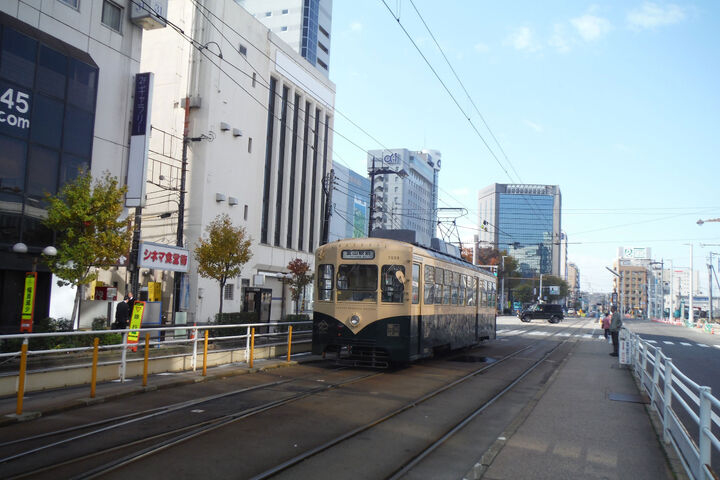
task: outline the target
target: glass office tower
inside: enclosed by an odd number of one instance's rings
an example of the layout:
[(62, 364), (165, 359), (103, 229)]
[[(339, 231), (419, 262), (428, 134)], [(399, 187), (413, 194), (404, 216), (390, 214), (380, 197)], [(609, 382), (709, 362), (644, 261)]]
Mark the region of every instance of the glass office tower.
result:
[(481, 247), (490, 246), (506, 252), (517, 260), (522, 277), (533, 277), (545, 274), (560, 275), (561, 245), (561, 194), (558, 186), (546, 185), (521, 185), (492, 184), (479, 192), (479, 224), (482, 228), (479, 238)]

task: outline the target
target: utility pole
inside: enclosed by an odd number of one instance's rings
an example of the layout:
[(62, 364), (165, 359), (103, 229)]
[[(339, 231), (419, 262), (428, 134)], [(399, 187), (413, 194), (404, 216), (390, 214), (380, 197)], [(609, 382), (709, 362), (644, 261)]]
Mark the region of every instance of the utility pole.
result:
[(540, 282), (538, 296), (538, 303), (541, 303), (542, 299), (542, 285), (543, 275), (541, 272), (540, 277)]
[(688, 320), (690, 324), (694, 323), (693, 298), (694, 294), (693, 269), (693, 245), (694, 244), (690, 243), (690, 270), (689, 275), (690, 273), (689, 284), (689, 307)]
[(323, 233), (321, 241), (321, 245), (327, 244), (329, 240), (329, 235), (330, 219), (332, 212), (332, 194), (334, 187), (334, 180), (335, 178), (334, 169), (331, 169), (329, 174), (323, 180), (323, 187), (326, 198), (323, 227)]
[[(178, 221), (176, 235), (176, 245), (183, 248), (184, 222), (185, 196), (186, 183), (187, 161), (189, 138), (189, 123), (190, 101), (189, 96), (185, 98), (184, 124), (181, 163), (181, 176), (179, 198), (179, 202)], [(173, 301), (174, 305), (173, 312), (173, 324), (176, 324), (176, 315), (180, 306), (180, 286), (183, 272), (175, 272), (173, 283)]]
[(370, 204), (368, 224), (368, 237), (370, 237), (373, 229), (373, 225), (375, 204), (375, 195), (374, 191), (375, 183), (375, 157), (373, 154), (372, 163), (372, 167), (369, 173), (371, 181), (370, 196)]

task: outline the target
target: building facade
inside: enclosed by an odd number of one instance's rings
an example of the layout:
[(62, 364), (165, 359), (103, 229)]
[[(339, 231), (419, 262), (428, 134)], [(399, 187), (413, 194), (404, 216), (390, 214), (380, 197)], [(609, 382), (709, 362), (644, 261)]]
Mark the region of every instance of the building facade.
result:
[[(41, 224), (47, 213), (45, 194), (55, 194), (82, 169), (89, 169), (95, 178), (107, 171), (124, 183), (127, 171), (134, 77), (139, 69), (143, 26), (132, 21), (130, 0), (93, 1), (62, 0), (35, 2), (15, 1), (0, 2), (0, 114), (0, 290), (0, 331), (15, 332), (19, 324), (24, 273), (34, 268), (38, 271), (35, 307), (35, 318), (48, 317), (52, 284), (51, 275), (39, 256), (43, 248), (54, 245), (54, 234)], [(12, 246), (23, 242), (27, 247), (27, 254), (11, 253)], [(122, 291), (125, 286), (122, 278), (115, 276), (112, 283)]]
[(406, 229), (415, 231), (420, 243), (430, 245), (430, 239), (436, 236), (438, 195), (438, 176), (442, 164), (441, 153), (435, 150), (411, 151), (406, 149), (368, 150), (367, 165), (373, 192), (370, 217), (373, 229)]
[[(297, 258), (314, 265), (313, 251), (321, 243), (324, 205), (323, 180), (330, 172), (335, 85), (235, 1), (211, 0), (198, 7), (193, 3), (179, 0), (169, 2), (168, 19), (193, 37), (194, 45), (173, 29), (148, 32), (144, 41), (141, 71), (154, 71), (153, 130), (147, 174), (148, 204), (143, 211), (143, 240), (174, 245), (178, 229), (178, 196), (187, 190), (182, 226), (184, 247), (188, 249), (189, 271), (180, 278), (177, 321), (213, 322), (222, 296), (224, 312), (261, 311), (261, 321), (276, 321), (295, 310), (284, 280), (289, 262)], [(252, 256), (239, 277), (229, 279), (222, 293), (216, 280), (199, 277), (192, 250), (206, 233), (206, 226), (220, 215), (227, 215), (234, 226), (243, 227), (252, 241)], [(163, 311), (172, 311), (174, 281), (167, 272), (147, 268), (141, 276), (143, 282), (155, 280), (163, 284)], [(183, 135), (186, 122), (187, 170), (186, 189), (180, 188)]]
[(328, 240), (330, 242), (346, 238), (357, 238), (367, 236), (368, 229), (369, 209), (370, 181), (369, 179), (346, 167), (337, 163), (333, 163), (334, 179), (334, 186), (332, 196), (332, 207)]
[(481, 227), (479, 238), (481, 243), (489, 244), (501, 251), (505, 251), (517, 260), (520, 273), (524, 277), (530, 278), (544, 274), (561, 275), (561, 193), (558, 185), (505, 184), (495, 183), (479, 191), (478, 198), (478, 223)]
[(575, 305), (579, 302), (580, 294), (580, 273), (578, 267), (573, 263), (568, 263), (567, 272), (568, 272), (568, 276), (566, 280), (568, 284), (568, 289), (567, 306), (570, 307), (575, 308)]
[(245, 8), (256, 18), (326, 76), (329, 74), (331, 37), (332, 0), (234, 0)]

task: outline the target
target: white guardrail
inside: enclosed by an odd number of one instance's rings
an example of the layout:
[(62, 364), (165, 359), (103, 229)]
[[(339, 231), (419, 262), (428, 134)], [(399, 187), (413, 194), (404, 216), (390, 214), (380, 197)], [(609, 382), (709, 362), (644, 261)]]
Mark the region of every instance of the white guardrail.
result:
[(713, 480), (718, 478), (712, 466), (714, 460), (716, 468), (720, 462), (720, 442), (717, 437), (720, 430), (720, 401), (712, 395), (710, 387), (698, 385), (684, 374), (673, 364), (672, 359), (664, 354), (659, 346), (652, 345), (633, 332), (623, 328), (621, 335), (630, 345), (631, 366), (636, 377), (650, 398), (652, 408), (656, 410), (662, 422), (663, 440), (666, 444), (671, 444), (677, 453), (688, 475), (694, 479)]

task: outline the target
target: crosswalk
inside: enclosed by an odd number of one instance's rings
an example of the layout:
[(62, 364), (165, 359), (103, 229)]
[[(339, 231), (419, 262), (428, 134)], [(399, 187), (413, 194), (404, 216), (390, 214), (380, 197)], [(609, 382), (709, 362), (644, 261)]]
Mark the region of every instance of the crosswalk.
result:
[[(558, 333), (550, 331), (543, 331), (537, 330), (527, 331), (523, 329), (497, 329), (497, 337), (504, 337), (517, 335), (540, 336), (574, 337), (588, 339), (598, 339), (605, 340), (603, 332), (595, 333), (589, 333), (575, 332), (577, 333), (564, 332)], [(649, 343), (657, 345), (678, 346), (708, 348), (715, 348), (720, 349), (720, 344), (714, 344), (710, 345), (702, 343), (692, 343), (684, 341), (654, 340), (645, 340)]]

